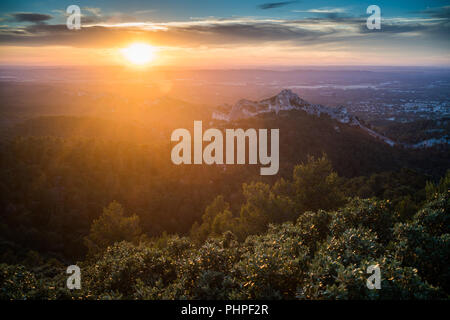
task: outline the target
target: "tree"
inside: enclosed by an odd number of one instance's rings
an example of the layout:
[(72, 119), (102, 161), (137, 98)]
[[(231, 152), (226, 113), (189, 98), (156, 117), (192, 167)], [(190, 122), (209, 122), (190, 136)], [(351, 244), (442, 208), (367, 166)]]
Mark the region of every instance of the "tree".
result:
[(123, 207), (118, 202), (114, 201), (106, 208), (104, 208), (102, 215), (92, 223), (89, 235), (85, 239), (85, 243), (88, 248), (90, 256), (102, 251), (116, 242), (123, 241), (138, 242), (142, 233), (139, 223), (139, 218), (136, 214), (129, 217), (124, 216)]
[(447, 261), (450, 254), (450, 192), (435, 195), (435, 199), (427, 202), (424, 206), (414, 217), (411, 222), (404, 223), (400, 223), (395, 226), (394, 233), (396, 239), (395, 256), (405, 266), (418, 268), (420, 275), (432, 285), (436, 285), (442, 288), (448, 293), (450, 289), (450, 271)]
[(236, 226), (236, 220), (233, 215), (230, 209), (229, 203), (225, 201), (223, 196), (219, 194), (213, 201), (205, 210), (205, 212), (202, 217), (202, 222), (200, 225), (196, 223), (192, 226), (190, 234), (192, 239), (196, 240), (197, 242), (202, 243), (210, 236), (216, 237), (221, 235), (227, 231), (233, 231)]
[(280, 183), (278, 183), (272, 188), (267, 184), (260, 182), (255, 182), (257, 183), (243, 184), (243, 193), (246, 201), (241, 207), (239, 222), (239, 234), (243, 240), (244, 238), (249, 235), (261, 233), (265, 231), (270, 223), (279, 223), (295, 219), (297, 215), (294, 206), (292, 199), (281, 191)]
[(297, 208), (302, 212), (310, 210), (311, 211), (316, 211), (319, 209), (329, 210), (336, 209), (345, 203), (343, 193), (339, 189), (339, 183), (337, 173), (333, 171), (331, 163), (325, 155), (317, 159), (309, 155), (307, 162), (299, 165), (295, 166), (293, 174), (293, 182), (296, 194), (295, 197)]
[(425, 187), (426, 195), (428, 200), (431, 200), (435, 198), (437, 194), (448, 192), (449, 189), (450, 191), (450, 168), (446, 173), (445, 177), (441, 178), (438, 184), (435, 184), (431, 182), (427, 182)]

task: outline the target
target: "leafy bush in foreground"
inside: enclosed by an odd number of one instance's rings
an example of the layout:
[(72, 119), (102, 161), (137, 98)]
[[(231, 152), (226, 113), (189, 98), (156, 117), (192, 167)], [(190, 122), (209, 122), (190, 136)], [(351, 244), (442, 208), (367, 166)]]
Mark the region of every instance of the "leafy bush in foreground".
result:
[[(231, 207), (220, 195), (207, 207), (201, 223), (192, 228), (189, 238), (165, 235), (151, 240), (142, 234), (137, 216), (127, 216), (120, 204), (114, 202), (104, 209), (103, 215), (94, 221), (86, 241), (90, 253), (85, 260), (77, 263), (82, 269), (82, 290), (66, 290), (66, 275), (54, 258), (49, 259), (31, 251), (21, 260), (25, 265), (18, 265), (9, 248), (2, 256), (13, 262), (0, 265), (0, 299), (448, 299), (450, 292), (450, 269), (446, 263), (450, 254), (450, 191), (438, 192), (442, 187), (437, 188), (410, 220), (402, 219), (390, 200), (348, 198), (347, 205), (337, 208), (332, 196), (324, 195), (329, 210), (300, 210), (299, 193), (305, 193), (318, 198), (305, 207), (320, 203), (320, 195), (311, 188), (302, 191), (298, 188), (302, 179), (300, 173), (319, 170), (326, 181), (318, 190), (335, 189), (336, 181), (325, 160), (297, 168), (292, 182), (281, 180), (271, 186), (260, 182), (245, 184), (243, 188), (244, 201), (239, 216), (234, 216)], [(368, 278), (367, 267), (378, 265), (381, 272), (381, 290), (369, 290), (366, 284)]]

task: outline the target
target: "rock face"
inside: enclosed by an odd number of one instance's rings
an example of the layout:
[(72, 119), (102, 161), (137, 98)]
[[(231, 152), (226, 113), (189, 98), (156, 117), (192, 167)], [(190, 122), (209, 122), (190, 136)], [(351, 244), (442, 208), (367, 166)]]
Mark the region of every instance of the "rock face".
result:
[(277, 115), (279, 111), (296, 110), (302, 110), (309, 114), (317, 116), (325, 114), (339, 122), (347, 125), (359, 127), (375, 138), (379, 139), (392, 146), (396, 144), (394, 141), (362, 125), (357, 117), (348, 113), (347, 109), (343, 106), (335, 108), (320, 105), (312, 104), (302, 99), (290, 90), (285, 89), (275, 96), (270, 98), (258, 101), (254, 101), (243, 99), (238, 101), (234, 106), (225, 108), (213, 112), (212, 117), (215, 120), (230, 121), (252, 117), (264, 113), (275, 112)]
[(228, 113), (215, 111), (213, 114), (214, 119), (230, 121), (254, 116), (258, 114), (270, 112), (278, 113), (279, 111), (286, 110), (300, 109), (304, 106), (309, 105), (309, 103), (303, 100), (290, 90), (283, 90), (277, 95), (273, 97), (259, 101), (254, 101), (243, 99), (238, 101), (231, 109)]
[(340, 122), (353, 125), (360, 125), (359, 121), (356, 117), (349, 114), (344, 106), (334, 108), (312, 104), (302, 99), (290, 90), (285, 89), (275, 96), (259, 101), (254, 101), (243, 99), (237, 102), (228, 113), (223, 111), (217, 111), (213, 112), (213, 118), (219, 120), (231, 121), (234, 120), (251, 117), (261, 113), (274, 112), (278, 114), (279, 111), (294, 110), (301, 110), (305, 111), (309, 114), (320, 116), (322, 114), (326, 114)]

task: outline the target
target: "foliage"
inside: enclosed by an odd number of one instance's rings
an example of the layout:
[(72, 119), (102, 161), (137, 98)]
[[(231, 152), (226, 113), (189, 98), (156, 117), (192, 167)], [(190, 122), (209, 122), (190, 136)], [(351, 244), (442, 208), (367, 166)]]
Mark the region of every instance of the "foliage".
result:
[[(1, 299), (251, 299), (447, 299), (449, 294), (449, 276), (446, 258), (449, 254), (449, 193), (443, 193), (424, 205), (409, 223), (399, 223), (381, 233), (378, 224), (383, 222), (386, 214), (392, 213), (390, 208), (382, 201), (356, 199), (336, 212), (320, 211), (303, 213), (295, 223), (272, 224), (261, 234), (249, 236), (241, 243), (231, 231), (212, 237), (201, 243), (176, 236), (165, 236), (162, 241), (155, 240), (137, 243), (125, 241), (116, 242), (94, 258), (79, 263), (82, 271), (82, 290), (72, 291), (63, 288), (65, 279), (60, 273), (36, 269), (30, 270), (22, 266), (1, 264), (0, 280), (2, 284)], [(368, 277), (367, 268), (371, 265), (378, 265), (381, 272), (381, 290), (369, 290), (365, 284)], [(220, 198), (209, 209), (226, 208), (225, 204)]]
[(434, 285), (443, 288), (447, 293), (450, 289), (450, 269), (446, 263), (450, 254), (450, 189), (447, 192), (435, 195), (435, 199), (429, 202), (416, 214), (411, 222), (405, 223), (399, 223), (395, 228), (396, 245), (394, 249), (396, 258), (406, 266), (416, 267), (422, 277)]
[(205, 209), (205, 213), (202, 217), (202, 224), (200, 225), (196, 222), (192, 227), (190, 234), (191, 234), (191, 238), (201, 243), (205, 241), (208, 236), (219, 236), (226, 231), (230, 231), (235, 229), (236, 221), (231, 212), (229, 204), (224, 200), (223, 196), (217, 196), (211, 204)]
[(133, 242), (138, 242), (142, 232), (139, 223), (139, 217), (135, 215), (128, 217), (124, 217), (123, 208), (118, 202), (112, 202), (108, 207), (103, 210), (103, 214), (98, 219), (94, 220), (91, 226), (90, 234), (85, 238), (85, 242), (89, 250), (89, 254), (93, 255), (105, 249), (116, 242), (123, 240)]
[(296, 191), (295, 196), (296, 203), (300, 211), (305, 211), (309, 210), (314, 211), (321, 209), (328, 210), (335, 209), (344, 204), (344, 198), (339, 189), (338, 177), (336, 172), (333, 171), (331, 163), (324, 154), (322, 157), (316, 160), (314, 157), (308, 157), (307, 163), (302, 164), (295, 166), (293, 176), (293, 183)]
[[(257, 177), (251, 169), (230, 169), (212, 165), (206, 169), (170, 167), (162, 156), (164, 147), (153, 141), (148, 145), (126, 141), (68, 137), (31, 137), (14, 139), (3, 145), (0, 160), (0, 203), (4, 209), (0, 217), (0, 299), (425, 299), (448, 298), (450, 293), (450, 270), (446, 263), (450, 254), (449, 173), (438, 182), (425, 182), (433, 178), (407, 169), (394, 172), (373, 172), (380, 168), (394, 170), (396, 166), (380, 152), (372, 159), (366, 155), (374, 142), (366, 141), (356, 152), (345, 143), (329, 144), (330, 156), (310, 157), (288, 153), (290, 164), (280, 168), (282, 177), (276, 181)], [(66, 287), (65, 266), (76, 263), (82, 269), (82, 289), (70, 291)], [(369, 290), (366, 285), (367, 266), (379, 265), (382, 273), (381, 290)], [(322, 150), (309, 146), (308, 139), (290, 132), (282, 143), (303, 146), (317, 156)], [(327, 139), (336, 132), (328, 127), (328, 119), (318, 119), (325, 126), (322, 132), (313, 132)], [(339, 147), (352, 156), (345, 165), (334, 149)], [(350, 127), (342, 130), (350, 137), (356, 135)], [(365, 169), (356, 168), (359, 159), (363, 159)], [(282, 152), (295, 152), (281, 145)], [(337, 172), (331, 167), (331, 162), (338, 165)], [(338, 176), (341, 172), (354, 178)], [(368, 171), (366, 176), (354, 176)], [(302, 121), (300, 116), (291, 121)]]
[(437, 184), (431, 183), (433, 182), (428, 181), (425, 188), (427, 199), (434, 199), (439, 193), (443, 193), (447, 192), (450, 188), (450, 169), (446, 171), (446, 175), (440, 179), (440, 180)]

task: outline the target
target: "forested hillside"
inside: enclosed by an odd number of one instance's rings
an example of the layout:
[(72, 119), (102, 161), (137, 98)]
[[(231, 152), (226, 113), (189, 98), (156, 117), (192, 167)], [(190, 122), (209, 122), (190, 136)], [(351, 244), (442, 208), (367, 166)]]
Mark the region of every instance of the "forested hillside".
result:
[[(280, 173), (274, 177), (260, 177), (258, 166), (175, 166), (170, 160), (170, 128), (152, 130), (136, 122), (93, 117), (46, 117), (29, 120), (3, 132), (0, 147), (0, 203), (3, 210), (0, 217), (1, 299), (107, 298), (146, 299), (174, 298), (205, 299), (289, 298), (314, 299), (353, 298), (357, 299), (400, 298), (446, 298), (449, 293), (449, 273), (444, 261), (450, 252), (448, 222), (449, 194), (448, 149), (410, 150), (391, 147), (350, 126), (339, 124), (328, 118), (311, 116), (298, 110), (278, 114), (268, 114), (232, 123), (209, 123), (220, 128), (280, 128)], [(385, 291), (369, 291), (365, 284), (365, 268), (371, 264), (380, 264)], [(66, 266), (76, 263), (82, 268), (82, 291), (65, 290)], [(180, 115), (179, 125), (192, 126), (186, 115)]]
[[(337, 177), (326, 158), (315, 160), (311, 158), (308, 163), (295, 167), (292, 179), (280, 181), (272, 186), (262, 183), (244, 184), (242, 191), (245, 199), (237, 216), (222, 196), (218, 196), (206, 209), (200, 224), (194, 224), (188, 237), (163, 235), (155, 238), (147, 237), (137, 215), (131, 215), (116, 201), (104, 208), (102, 215), (92, 223), (89, 234), (84, 239), (88, 252), (85, 258), (77, 263), (81, 267), (83, 285), (81, 290), (70, 291), (65, 288), (64, 262), (30, 251), (19, 258), (11, 249), (3, 254), (0, 275), (3, 284), (0, 297), (4, 299), (242, 299), (439, 299), (448, 298), (450, 276), (446, 262), (450, 250), (449, 243), (450, 173), (436, 185), (428, 183), (425, 190), (426, 198), (418, 210), (406, 210), (404, 201), (394, 205), (391, 200), (347, 198), (337, 189)], [(366, 270), (369, 265), (378, 265), (382, 273), (382, 290), (369, 290), (366, 286)], [(316, 209), (323, 206), (328, 210)]]

